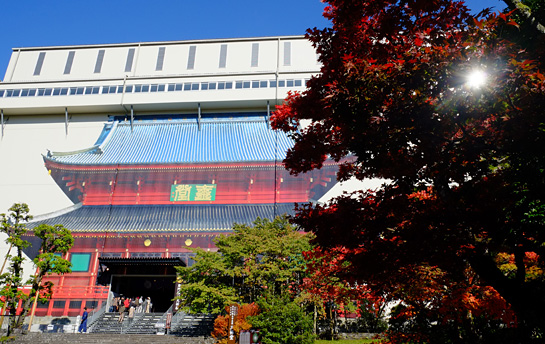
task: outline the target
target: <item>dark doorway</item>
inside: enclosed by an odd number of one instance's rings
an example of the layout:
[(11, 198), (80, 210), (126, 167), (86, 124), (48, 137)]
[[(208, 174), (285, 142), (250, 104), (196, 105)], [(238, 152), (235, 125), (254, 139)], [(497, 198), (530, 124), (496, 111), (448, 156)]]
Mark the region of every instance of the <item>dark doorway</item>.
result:
[(153, 307), (151, 311), (156, 312), (165, 312), (172, 305), (175, 294), (175, 276), (164, 276), (156, 275), (142, 276), (120, 275), (112, 276), (112, 286), (111, 290), (115, 293), (130, 298), (143, 297), (145, 298), (150, 297)]
[(130, 298), (143, 297), (145, 298), (150, 297), (153, 306), (152, 312), (165, 312), (173, 303), (172, 299), (175, 297), (176, 266), (186, 266), (180, 258), (113, 258), (99, 257), (100, 271), (97, 277), (97, 283), (105, 285), (111, 283), (111, 291), (118, 295), (122, 295)]

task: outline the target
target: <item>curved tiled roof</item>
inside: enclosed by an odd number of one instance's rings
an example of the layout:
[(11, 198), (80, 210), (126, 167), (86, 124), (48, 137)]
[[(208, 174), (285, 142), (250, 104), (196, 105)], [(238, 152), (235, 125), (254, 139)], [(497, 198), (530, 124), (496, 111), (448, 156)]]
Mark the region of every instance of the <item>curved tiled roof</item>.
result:
[(28, 228), (33, 228), (43, 223), (51, 225), (61, 224), (72, 232), (206, 232), (231, 231), (234, 223), (251, 225), (257, 217), (272, 219), (278, 215), (294, 213), (294, 203), (283, 203), (281, 204), (239, 205), (164, 205), (98, 206), (86, 206), (74, 207), (74, 211), (56, 214), (52, 213), (50, 217), (45, 216), (28, 224)]
[(273, 130), (269, 127), (266, 114), (261, 113), (251, 114), (227, 114), (207, 115), (200, 118), (196, 115), (180, 116), (173, 118), (162, 117), (158, 119), (145, 118), (136, 120), (132, 123), (126, 120), (107, 123), (94, 146), (77, 152), (51, 152), (44, 158), (58, 163), (74, 165), (122, 165), (145, 164), (183, 164), (247, 162), (282, 162), (288, 149), (293, 146), (293, 142), (286, 133)]

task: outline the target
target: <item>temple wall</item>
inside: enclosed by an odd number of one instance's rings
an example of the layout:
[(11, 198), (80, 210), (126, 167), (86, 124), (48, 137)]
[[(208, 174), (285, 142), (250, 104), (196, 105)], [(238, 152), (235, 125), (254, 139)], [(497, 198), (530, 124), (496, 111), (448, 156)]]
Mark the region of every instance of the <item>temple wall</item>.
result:
[(52, 151), (72, 151), (92, 146), (98, 137), (108, 116), (103, 115), (74, 115), (70, 117), (67, 132), (64, 115), (52, 116), (10, 116), (4, 128), (4, 133), (0, 140), (0, 156), (2, 161), (0, 171), (0, 212), (5, 212), (14, 203), (28, 203), (32, 215), (38, 215), (59, 210), (74, 205), (53, 180), (44, 166), (42, 154), (46, 154), (48, 149)]

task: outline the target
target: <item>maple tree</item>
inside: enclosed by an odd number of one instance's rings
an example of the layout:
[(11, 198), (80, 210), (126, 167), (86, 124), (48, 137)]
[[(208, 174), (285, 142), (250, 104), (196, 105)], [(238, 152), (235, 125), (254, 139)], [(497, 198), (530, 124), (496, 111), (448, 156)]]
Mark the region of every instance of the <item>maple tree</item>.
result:
[[(495, 14), (488, 11), (474, 18), (461, 1), (372, 0), (368, 1), (330, 0), (323, 14), (333, 23), (331, 28), (309, 30), (307, 35), (317, 49), (322, 66), (321, 73), (309, 81), (305, 92), (291, 94), (272, 116), (272, 127), (290, 132), (296, 143), (283, 163), (294, 174), (321, 167), (327, 157), (341, 162), (338, 180), (380, 178), (386, 181), (378, 190), (363, 190), (338, 197), (327, 204), (300, 206), (293, 222), (314, 233), (321, 251), (334, 253), (339, 267), (335, 275), (351, 283), (358, 281), (391, 300), (402, 300), (400, 316), (413, 322), (390, 336), (393, 341), (443, 341), (425, 330), (434, 324), (449, 326), (450, 341), (475, 341), (484, 339), (478, 323), (497, 324), (495, 331), (513, 332), (521, 340), (543, 336), (545, 320), (545, 280), (528, 276), (543, 268), (545, 253), (545, 157), (542, 149), (545, 138), (545, 77), (542, 70), (543, 51), (539, 46), (526, 50), (511, 38), (518, 26), (509, 13)], [(482, 85), (470, 85), (466, 77), (478, 71), (486, 80)], [(512, 257), (511, 270), (506, 271), (505, 256)], [(310, 124), (301, 128), (300, 123), (308, 120)]]
[(190, 311), (195, 313), (206, 312), (216, 314), (221, 313), (226, 306), (235, 303), (250, 303), (254, 302), (265, 293), (274, 294), (290, 294), (295, 291), (293, 287), (302, 283), (305, 267), (305, 262), (301, 253), (312, 248), (309, 242), (311, 235), (298, 232), (295, 227), (289, 223), (286, 217), (277, 217), (273, 221), (258, 218), (252, 226), (237, 224), (233, 225), (233, 232), (228, 235), (221, 235), (214, 239), (218, 252), (208, 252), (199, 248), (195, 249), (195, 263), (191, 266), (178, 268), (179, 278), (183, 283), (180, 287), (180, 298), (185, 307)]

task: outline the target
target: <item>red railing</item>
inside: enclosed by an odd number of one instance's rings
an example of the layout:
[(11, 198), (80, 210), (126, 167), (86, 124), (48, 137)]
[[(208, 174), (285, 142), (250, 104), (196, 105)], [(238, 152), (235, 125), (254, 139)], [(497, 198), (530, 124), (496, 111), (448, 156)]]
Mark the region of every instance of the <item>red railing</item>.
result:
[(52, 289), (53, 292), (52, 299), (68, 299), (72, 298), (93, 299), (106, 299), (108, 296), (109, 286), (54, 286)]

